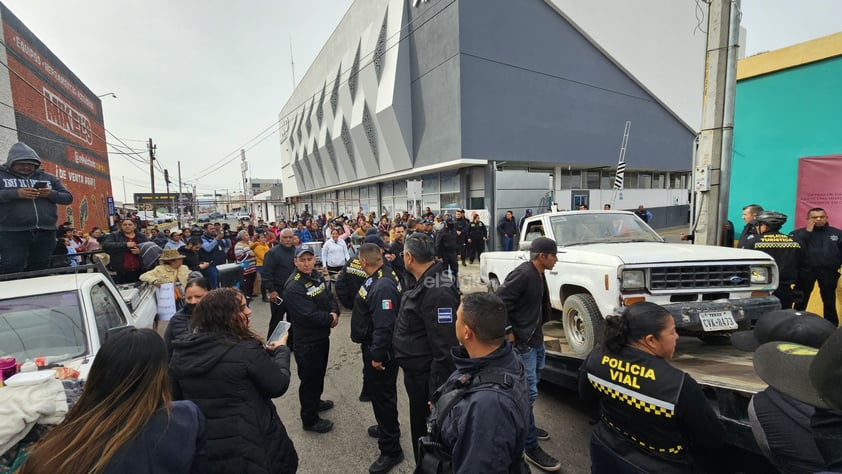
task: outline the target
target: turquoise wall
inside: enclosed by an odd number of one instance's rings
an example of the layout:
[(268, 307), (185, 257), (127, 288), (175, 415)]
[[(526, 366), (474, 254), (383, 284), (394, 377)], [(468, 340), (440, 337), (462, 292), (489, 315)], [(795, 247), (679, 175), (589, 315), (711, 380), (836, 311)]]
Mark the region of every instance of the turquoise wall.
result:
[[(734, 223), (738, 236), (744, 224), (741, 218), (742, 207), (751, 203), (760, 204), (764, 209), (777, 210), (788, 215), (789, 219), (784, 228), (785, 233), (805, 224), (801, 222), (794, 223), (798, 166), (798, 158), (842, 153), (842, 56), (806, 65), (738, 81), (735, 102), (735, 128), (728, 218)], [(842, 216), (831, 216), (832, 225), (842, 227)]]

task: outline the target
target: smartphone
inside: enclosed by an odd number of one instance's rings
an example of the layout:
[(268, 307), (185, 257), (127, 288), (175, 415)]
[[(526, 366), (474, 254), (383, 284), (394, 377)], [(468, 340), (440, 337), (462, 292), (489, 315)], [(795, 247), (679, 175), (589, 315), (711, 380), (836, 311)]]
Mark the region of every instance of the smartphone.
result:
[(36, 182), (33, 187), (36, 189), (43, 189), (47, 188), (47, 182), (41, 181), (37, 182)]
[(280, 321), (271, 335), (267, 341), (267, 343), (275, 342), (280, 340), (288, 331), (291, 325), (288, 321)]
[(274, 304), (280, 306), (283, 302), (284, 301), (282, 297), (279, 296), (272, 300), (272, 301)]

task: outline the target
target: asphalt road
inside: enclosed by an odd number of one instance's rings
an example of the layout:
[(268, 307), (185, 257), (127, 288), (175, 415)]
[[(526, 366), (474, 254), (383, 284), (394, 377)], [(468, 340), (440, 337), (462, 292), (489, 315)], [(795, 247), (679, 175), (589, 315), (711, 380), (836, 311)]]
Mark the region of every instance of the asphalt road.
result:
[[(303, 431), (299, 417), (298, 382), (294, 360), (291, 368), (293, 375), (289, 390), (275, 401), (279, 413), (296, 447), (299, 456), (301, 473), (366, 473), (369, 466), (379, 455), (376, 440), (366, 434), (367, 427), (375, 423), (371, 405), (358, 400), (362, 379), (362, 364), (359, 346), (351, 342), (349, 335), (349, 313), (343, 313), (339, 326), (332, 332), (330, 354), (323, 398), (333, 400), (336, 408), (321, 414), (335, 423), (334, 430), (326, 435)], [(560, 460), (565, 473), (589, 473), (588, 438), (592, 428), (576, 393), (550, 385), (542, 386), (535, 407), (536, 424), (550, 433), (550, 440), (540, 442), (542, 447)], [(399, 413), (402, 430), (402, 444), (406, 458), (392, 473), (412, 473), (414, 468), (408, 418), (407, 401), (401, 374), (398, 379)], [(261, 302), (258, 296), (252, 303), (252, 329), (262, 336), (266, 335), (269, 317), (269, 304)], [(484, 291), (478, 280), (478, 264), (462, 268), (460, 280), (464, 291)]]

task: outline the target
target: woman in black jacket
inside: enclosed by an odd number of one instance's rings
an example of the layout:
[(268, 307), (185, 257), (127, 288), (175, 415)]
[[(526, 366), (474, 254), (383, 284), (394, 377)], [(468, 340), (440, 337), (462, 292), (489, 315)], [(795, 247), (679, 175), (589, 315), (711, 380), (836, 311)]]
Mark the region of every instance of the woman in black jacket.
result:
[(210, 291), (194, 308), (190, 323), (193, 333), (172, 342), (173, 352), (170, 367), (174, 398), (192, 400), (201, 408), (207, 419), (207, 450), (211, 472), (292, 473), (297, 471), (298, 456), (272, 401), (286, 392), (290, 379), (290, 352), (286, 344), (286, 336), (279, 341), (264, 345), (263, 341), (248, 328), (251, 311), (244, 296), (237, 289), (221, 288)]
[(125, 218), (120, 222), (120, 230), (109, 234), (102, 243), (102, 249), (110, 255), (110, 268), (116, 272), (116, 283), (131, 283), (139, 281), (140, 275), (143, 271), (139, 244), (149, 241), (142, 232), (138, 232), (133, 219)]
[(580, 396), (587, 402), (599, 403), (599, 421), (590, 440), (591, 473), (599, 474), (658, 472), (663, 473), (721, 472), (714, 464), (722, 457), (717, 455), (724, 431), (701, 389), (690, 375), (670, 365), (667, 361), (673, 357), (678, 337), (673, 316), (662, 307), (651, 302), (642, 302), (626, 307), (621, 316), (606, 317), (603, 345), (593, 350), (582, 365), (579, 381)]
[(211, 290), (209, 281), (203, 277), (199, 277), (188, 281), (185, 287), (185, 303), (183, 307), (171, 317), (164, 334), (164, 338), (167, 348), (168, 360), (172, 358), (173, 349), (172, 346), (172, 341), (178, 338), (185, 337), (189, 332), (189, 321), (192, 315), (193, 310), (200, 300)]

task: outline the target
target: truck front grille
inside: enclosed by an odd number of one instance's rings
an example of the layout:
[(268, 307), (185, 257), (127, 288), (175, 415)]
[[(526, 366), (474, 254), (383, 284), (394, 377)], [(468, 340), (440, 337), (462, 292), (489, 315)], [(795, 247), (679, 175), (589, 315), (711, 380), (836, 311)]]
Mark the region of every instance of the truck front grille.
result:
[(697, 266), (661, 267), (651, 268), (649, 284), (650, 290), (715, 289), (745, 288), (750, 286), (751, 278), (749, 265), (701, 265)]

